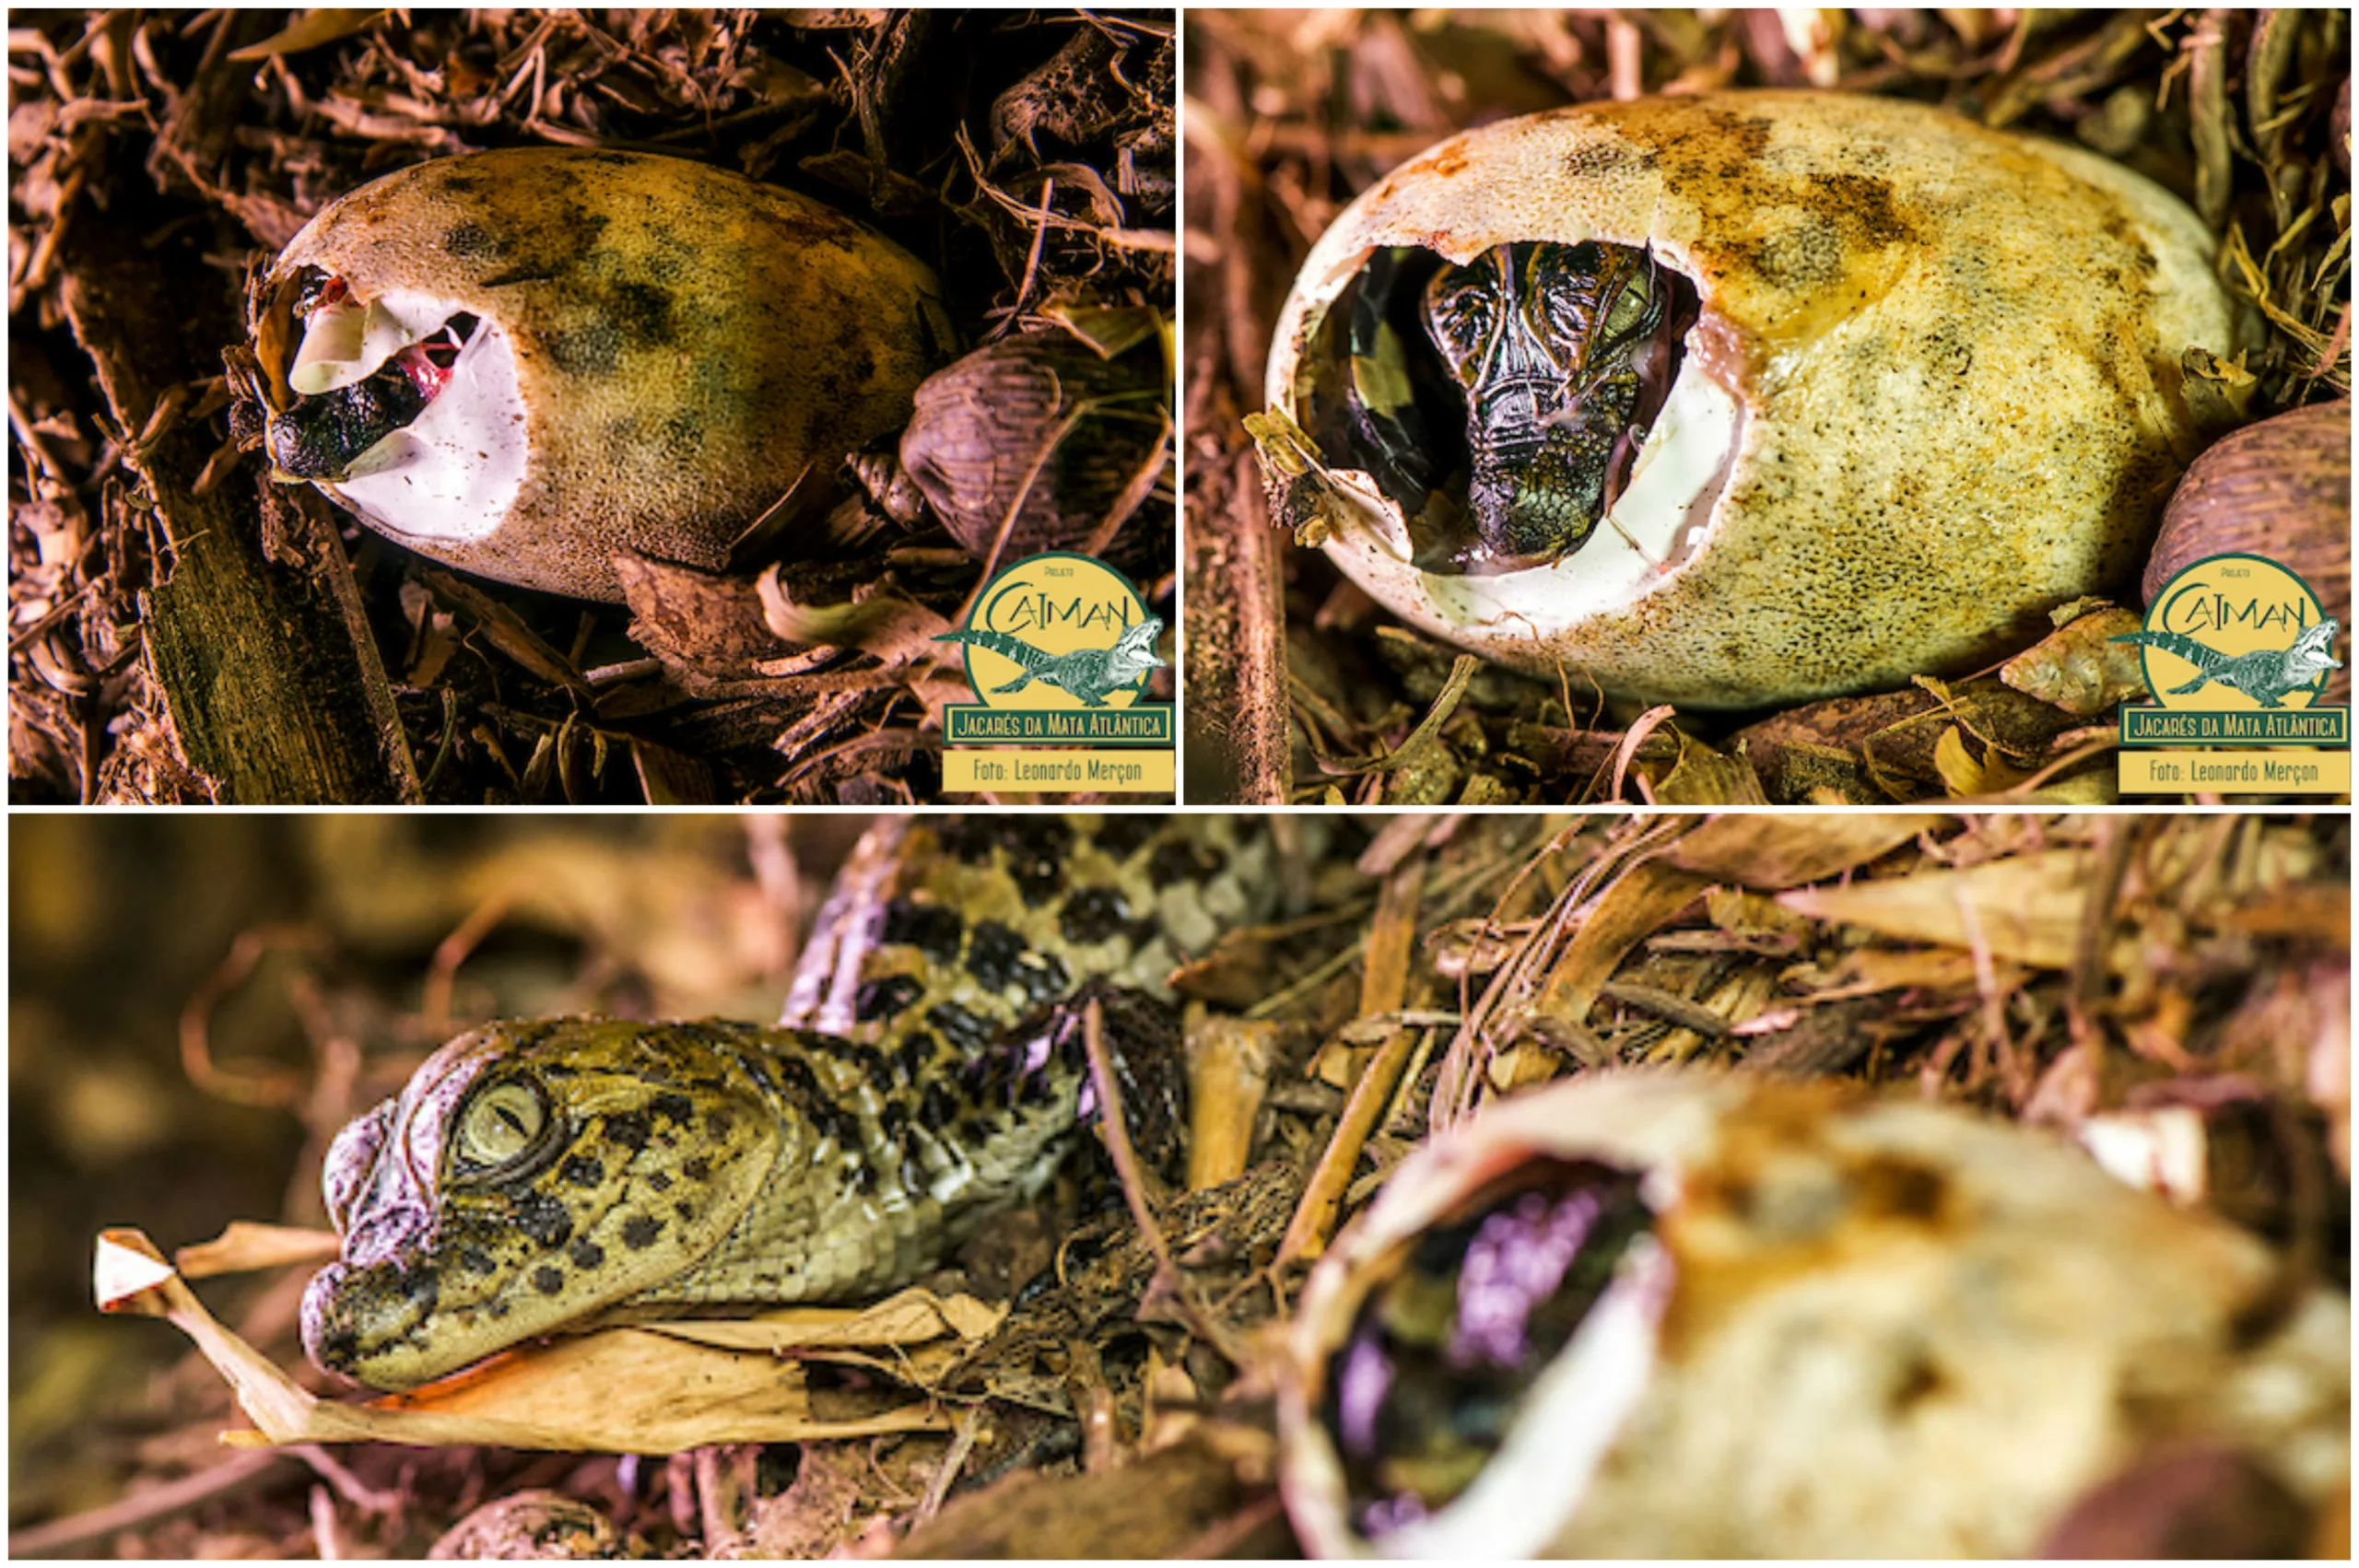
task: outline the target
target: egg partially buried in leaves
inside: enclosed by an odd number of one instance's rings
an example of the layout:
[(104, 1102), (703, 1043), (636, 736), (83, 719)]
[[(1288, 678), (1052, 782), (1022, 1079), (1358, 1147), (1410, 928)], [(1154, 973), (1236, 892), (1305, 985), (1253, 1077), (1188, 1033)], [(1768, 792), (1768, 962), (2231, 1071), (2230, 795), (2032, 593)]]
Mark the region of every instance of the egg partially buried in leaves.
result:
[(1280, 319), (1268, 371), (1267, 400), (1309, 435), (1326, 474), (1278, 491), (1279, 516), (1314, 532), (1344, 573), (1402, 617), (1450, 643), (1553, 677), (1561, 665), (1617, 694), (1701, 708), (1742, 708), (1905, 684), (1914, 674), (1969, 671), (2038, 632), (2049, 606), (2129, 579), (2175, 477), (2199, 447), (2177, 369), (2188, 346), (2228, 351), (2230, 310), (2209, 269), (2212, 237), (2178, 201), (2143, 179), (2076, 147), (1986, 129), (1931, 106), (1853, 95), (1760, 92), (1590, 105), (1503, 122), (1445, 141), (1363, 193), (1313, 248)]
[(500, 580), (583, 598), (621, 600), (613, 556), (625, 549), (714, 570), (804, 472), (902, 427), (917, 384), (944, 356), (951, 334), (930, 269), (877, 233), (806, 198), (691, 161), (597, 150), (521, 148), (429, 161), (372, 181), (328, 205), (295, 237), (253, 291), (252, 322), (275, 476), (309, 481), (374, 529), (435, 560)]

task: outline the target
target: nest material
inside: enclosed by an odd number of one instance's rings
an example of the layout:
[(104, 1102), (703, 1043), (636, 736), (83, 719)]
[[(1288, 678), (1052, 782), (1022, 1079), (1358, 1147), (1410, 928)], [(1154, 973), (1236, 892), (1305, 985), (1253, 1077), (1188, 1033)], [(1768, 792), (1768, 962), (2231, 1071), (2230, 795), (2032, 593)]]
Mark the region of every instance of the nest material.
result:
[[(51, 1372), (18, 1410), (33, 1449), (12, 1492), (32, 1544), (102, 1551), (121, 1530), (148, 1556), (422, 1549), (477, 1503), (550, 1486), (668, 1552), (825, 1551), (851, 1541), (980, 1547), (1031, 1518), (1030, 1550), (1099, 1539), (1108, 1475), (1163, 1489), (1129, 1550), (1287, 1549), (1273, 1497), (1267, 1325), (1299, 1301), (1303, 1270), (1428, 1134), (1516, 1090), (1611, 1063), (1707, 1063), (1733, 1072), (1838, 1076), (2055, 1129), (2147, 1180), (2201, 1183), (2200, 1202), (2278, 1247), (2291, 1276), (2348, 1281), (2349, 827), (2341, 816), (1822, 814), (1716, 818), (1414, 816), (1337, 831), (1296, 877), (1307, 905), (1289, 924), (1234, 933), (1179, 982), (1225, 1023), (1193, 1034), (1189, 1194), (1176, 1197), (1121, 1152), (963, 1253), (964, 1288), (1011, 1308), (998, 1331), (947, 1372), (894, 1352), (811, 1374), (816, 1406), (950, 1396), (951, 1431), (703, 1450), (669, 1467), (472, 1447), (223, 1460), (214, 1434), (233, 1418), (228, 1389), (202, 1364), (166, 1376), (175, 1342), (161, 1326), (91, 1321), (82, 1280), (90, 1230), (137, 1216), (177, 1242), (238, 1214), (318, 1224), (317, 1160), (330, 1135), (465, 1016), (634, 1007), (654, 1015), (743, 1014), (769, 997), (850, 835), (843, 817), (599, 819), (551, 831), (346, 813), (230, 833), (232, 819), (139, 817), (95, 837), (72, 816), (45, 817), (17, 850), (44, 896), (18, 910), (29, 952), (16, 1055), (32, 1223), (11, 1238), (19, 1327)], [(199, 1290), (257, 1345), (294, 1360), (293, 1289), (202, 1280)], [(717, 910), (746, 941), (712, 942)]]
[[(932, 12), (570, 11), (556, 13), (43, 14), (11, 37), (20, 99), (12, 121), (11, 406), (20, 453), (11, 487), (12, 790), (25, 802), (910, 802), (939, 790), (939, 708), (972, 696), (930, 638), (956, 618), (980, 570), (930, 519), (913, 532), (891, 521), (841, 474), (813, 474), (769, 520), (811, 542), (768, 576), (713, 577), (650, 562), (632, 574), (632, 615), (482, 584), (422, 566), (315, 498), (269, 485), (230, 438), (220, 352), (241, 339), (237, 304), (245, 261), (279, 249), (325, 202), (402, 163), (511, 145), (616, 147), (698, 158), (808, 194), (884, 230), (949, 279), (951, 315), (968, 346), (1004, 335), (1046, 310), (1172, 309), (1172, 14), (1056, 17)], [(1146, 573), (1142, 591), (1168, 609), (1168, 567)]]
[(1554, 682), (1479, 668), (1388, 617), (1315, 554), (1274, 545), (1243, 421), (1259, 410), (1271, 327), (1304, 254), (1351, 197), (1443, 136), (1469, 125), (1582, 101), (1748, 87), (1807, 87), (1934, 100), (1986, 123), (2073, 140), (2130, 166), (2187, 199), (2222, 239), (2222, 276), (2264, 345), (2243, 364), (2200, 368), (2195, 391), (2234, 422), (2349, 394), (2347, 12), (2045, 13), (1823, 12), (1797, 26), (1773, 13), (1650, 11), (1625, 16), (1198, 12), (1190, 15), (1191, 216), (1188, 369), (1190, 603), (1219, 603), (1191, 635), (1189, 685), (1196, 799), (1403, 805), (1638, 800), (1689, 805), (1755, 801), (1876, 803), (1968, 796), (2072, 802), (2113, 798), (2113, 749), (2089, 711), (2029, 695), (2085, 659), (2098, 603), (2057, 606), (2057, 636), (2023, 653), (2024, 669), (1727, 719), (1610, 706), (1570, 668)]

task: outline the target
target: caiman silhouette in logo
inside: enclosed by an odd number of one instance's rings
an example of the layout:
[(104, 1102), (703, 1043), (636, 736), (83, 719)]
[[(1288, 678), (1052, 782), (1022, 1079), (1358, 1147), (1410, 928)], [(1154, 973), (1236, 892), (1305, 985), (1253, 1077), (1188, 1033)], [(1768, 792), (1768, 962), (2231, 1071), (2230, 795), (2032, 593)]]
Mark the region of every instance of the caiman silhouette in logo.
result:
[(2170, 631), (2143, 631), (2120, 635), (2109, 640), (2155, 647), (2194, 664), (2201, 673), (2194, 680), (2171, 689), (2169, 696), (2188, 695), (2213, 682), (2229, 687), (2269, 708), (2282, 707), (2284, 696), (2315, 684), (2322, 674), (2343, 666), (2330, 651), (2340, 624), (2330, 616), (2308, 626), (2286, 649), (2255, 650), (2233, 657), (2220, 652), (2189, 637)]
[(1076, 649), (1054, 656), (1008, 634), (986, 629), (964, 629), (938, 636), (934, 640), (973, 644), (1007, 658), (1024, 668), (1016, 680), (992, 689), (992, 696), (1016, 692), (1035, 681), (1062, 689), (1090, 708), (1104, 707), (1107, 696), (1138, 681), (1141, 676), (1166, 663), (1154, 653), (1154, 643), (1165, 626), (1160, 618), (1149, 615), (1126, 629), (1110, 648)]

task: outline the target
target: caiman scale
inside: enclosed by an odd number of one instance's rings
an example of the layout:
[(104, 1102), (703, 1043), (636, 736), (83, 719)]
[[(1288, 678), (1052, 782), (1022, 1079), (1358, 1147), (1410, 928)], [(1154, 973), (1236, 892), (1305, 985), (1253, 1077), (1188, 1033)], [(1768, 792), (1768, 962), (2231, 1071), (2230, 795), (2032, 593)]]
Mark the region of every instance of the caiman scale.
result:
[(1227, 928), (1268, 916), (1279, 883), (1272, 842), (1259, 822), (1197, 817), (893, 819), (868, 833), (840, 875), (801, 959), (780, 1028), (725, 1022), (649, 1024), (590, 1017), (490, 1024), (450, 1041), (419, 1068), (401, 1093), (345, 1129), (328, 1153), (323, 1183), (343, 1253), (311, 1281), (300, 1315), (306, 1350), (322, 1367), (380, 1388), (410, 1387), (534, 1337), (611, 1322), (719, 1308), (863, 1298), (900, 1286), (930, 1269), (986, 1214), (1039, 1191), (1084, 1120), (1087, 1072), (1072, 1001), (1083, 989), (1168, 1007), (1168, 974)]

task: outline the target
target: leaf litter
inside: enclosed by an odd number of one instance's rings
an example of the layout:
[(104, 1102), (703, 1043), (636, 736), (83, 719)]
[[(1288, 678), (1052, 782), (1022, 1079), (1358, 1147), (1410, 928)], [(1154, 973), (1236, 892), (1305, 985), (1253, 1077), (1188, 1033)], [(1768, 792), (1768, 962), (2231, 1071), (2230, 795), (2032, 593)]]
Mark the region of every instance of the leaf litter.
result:
[[(1437, 814), (1280, 825), (1300, 846), (1304, 908), (1190, 968), (1195, 1012), (1247, 1010), (1216, 1047), (1195, 1016), (1195, 1131), (1229, 1146), (1218, 1161), (1146, 1161), (1113, 1126), (1074, 1188), (1018, 1214), (960, 1270), (872, 1307), (629, 1328), (518, 1350), (434, 1387), (360, 1406), (323, 1398), (277, 1369), (292, 1340), (291, 1310), (235, 1333), (197, 1306), (189, 1281), (256, 1266), (299, 1285), (323, 1244), (299, 1223), (235, 1232), (170, 1262), (129, 1235), (109, 1238), (103, 1295), (172, 1314), (243, 1398), (255, 1427), (320, 1474), (314, 1445), (366, 1439), (428, 1447), (334, 1449), (363, 1492), (405, 1491), (407, 1517), (341, 1501), (291, 1513), (270, 1488), (142, 1524), (158, 1549), (193, 1551), (223, 1527), (276, 1531), (282, 1545), (392, 1543), (546, 1488), (656, 1550), (710, 1555), (792, 1539), (801, 1549), (977, 1556), (993, 1550), (1285, 1552), (1292, 1541), (1274, 1500), (1270, 1357), (1307, 1268), (1414, 1147), (1505, 1094), (1620, 1063), (1840, 1077), (2044, 1126), (2123, 1178), (2221, 1214), (2278, 1245), (2292, 1268), (2348, 1287), (2349, 825), (2342, 816), (1914, 813), (1700, 816)], [(614, 1458), (534, 1469), (523, 1448), (675, 1454), (661, 1481)], [(288, 1085), (270, 1102), (334, 1125), (353, 1107)], [(72, 1517), (20, 1533), (18, 1547), (100, 1539)], [(433, 1455), (468, 1455), (474, 1480), (451, 1492)], [(387, 1471), (385, 1452), (417, 1453), (428, 1469)], [(175, 1468), (223, 1467), (184, 1442)], [(1107, 1510), (1118, 1480), (1131, 1504), (1119, 1522)]]

